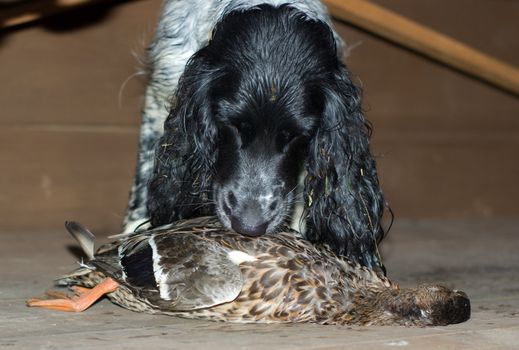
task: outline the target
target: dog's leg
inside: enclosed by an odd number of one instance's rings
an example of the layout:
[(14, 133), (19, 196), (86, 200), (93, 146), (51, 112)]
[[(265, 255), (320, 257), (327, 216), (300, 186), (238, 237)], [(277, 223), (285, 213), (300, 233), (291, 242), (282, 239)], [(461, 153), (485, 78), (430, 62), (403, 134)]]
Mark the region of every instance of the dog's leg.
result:
[(155, 144), (162, 134), (163, 123), (167, 116), (168, 105), (166, 99), (162, 99), (160, 94), (155, 88), (149, 85), (146, 92), (145, 105), (142, 114), (141, 128), (139, 142), (138, 158), (134, 180), (131, 190), (126, 216), (123, 225), (123, 232), (127, 233), (132, 232), (140, 225), (146, 222), (148, 218), (146, 204), (148, 195), (147, 184), (152, 172), (154, 155), (154, 148)]
[[(123, 225), (123, 233), (133, 232), (139, 226), (148, 221), (149, 217), (147, 209), (148, 191), (148, 183), (151, 177), (154, 165), (154, 159), (155, 147), (163, 132), (163, 125), (168, 115), (171, 106), (172, 98), (185, 64), (192, 53), (172, 54), (169, 60), (165, 56), (159, 61), (155, 61), (156, 66), (152, 67), (152, 75), (146, 91), (145, 104), (143, 109), (139, 142), (138, 158), (134, 180), (131, 190), (126, 216)], [(178, 62), (184, 63), (180, 68)]]
[(170, 111), (172, 100), (180, 78), (189, 59), (199, 48), (207, 42), (211, 24), (206, 18), (201, 18), (201, 14), (209, 15), (213, 12), (204, 8), (214, 5), (212, 1), (201, 0), (183, 2), (175, 1), (165, 1), (154, 40), (147, 52), (147, 58), (149, 78), (142, 115), (137, 166), (126, 214), (123, 225), (123, 233), (133, 232), (136, 228), (148, 221), (149, 217), (147, 208), (148, 192), (148, 183), (153, 172), (155, 147), (163, 132), (163, 125)]

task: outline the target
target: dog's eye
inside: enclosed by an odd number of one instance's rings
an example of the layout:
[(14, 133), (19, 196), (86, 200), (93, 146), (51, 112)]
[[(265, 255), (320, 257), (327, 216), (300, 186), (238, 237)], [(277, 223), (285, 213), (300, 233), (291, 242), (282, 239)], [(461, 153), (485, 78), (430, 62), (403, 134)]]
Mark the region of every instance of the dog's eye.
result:
[(253, 126), (246, 122), (236, 121), (229, 125), (230, 127), (233, 131), (236, 136), (240, 139), (242, 148), (244, 147), (252, 141), (255, 135), (254, 136), (254, 131)]
[(278, 149), (282, 151), (283, 152), (287, 152), (288, 148), (291, 143), (298, 135), (286, 129), (284, 129), (277, 133), (276, 143), (278, 147)]
[(224, 125), (220, 126), (218, 136), (221, 147), (228, 147), (231, 145), (235, 145), (232, 147), (236, 147), (241, 148), (241, 139), (237, 130), (234, 126), (227, 124), (229, 125)]
[(284, 144), (288, 143), (292, 140), (294, 136), (290, 131), (286, 130), (281, 130), (278, 135), (278, 138), (280, 142)]

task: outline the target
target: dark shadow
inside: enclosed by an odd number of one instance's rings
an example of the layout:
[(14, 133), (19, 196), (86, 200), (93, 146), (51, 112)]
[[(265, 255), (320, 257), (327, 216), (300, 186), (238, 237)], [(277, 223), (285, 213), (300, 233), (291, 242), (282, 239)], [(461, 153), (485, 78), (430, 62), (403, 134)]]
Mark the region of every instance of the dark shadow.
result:
[(89, 259), (86, 255), (82, 249), (79, 245), (68, 244), (66, 247), (67, 250), (79, 261), (88, 261)]
[(39, 24), (46, 29), (53, 32), (65, 32), (77, 30), (88, 27), (97, 25), (109, 19), (111, 12), (116, 6), (129, 1), (113, 0), (111, 1), (107, 1), (88, 6), (83, 6), (73, 9), (42, 19)]
[[(116, 6), (133, 1), (123, 0), (109, 0), (89, 5), (79, 6), (71, 9), (63, 10), (45, 17), (41, 19), (4, 29), (0, 31), (0, 45), (10, 34), (27, 28), (36, 27), (42, 27), (52, 32), (67, 32), (81, 29), (102, 23), (110, 18), (111, 12)], [(47, 6), (59, 8), (51, 3)], [(16, 8), (15, 4), (8, 7)], [(0, 9), (2, 10), (3, 6)]]

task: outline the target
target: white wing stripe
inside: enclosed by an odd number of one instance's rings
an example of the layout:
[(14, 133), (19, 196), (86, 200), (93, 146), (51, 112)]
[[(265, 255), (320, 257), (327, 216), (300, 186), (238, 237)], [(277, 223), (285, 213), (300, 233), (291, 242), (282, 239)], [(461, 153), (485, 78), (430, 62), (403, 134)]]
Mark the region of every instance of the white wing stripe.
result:
[(157, 246), (154, 240), (155, 236), (151, 236), (149, 240), (149, 244), (152, 249), (152, 253), (154, 276), (157, 283), (157, 287), (159, 288), (160, 296), (163, 299), (168, 300), (172, 300), (169, 292), (169, 287), (167, 281), (167, 274), (165, 274), (162, 268), (159, 263), (161, 259)]

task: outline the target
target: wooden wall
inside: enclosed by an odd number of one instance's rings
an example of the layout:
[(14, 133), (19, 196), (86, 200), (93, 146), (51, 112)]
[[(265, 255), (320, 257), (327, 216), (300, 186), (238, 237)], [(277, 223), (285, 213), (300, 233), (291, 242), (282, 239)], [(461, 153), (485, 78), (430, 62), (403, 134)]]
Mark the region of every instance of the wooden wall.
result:
[[(79, 219), (98, 231), (117, 231), (123, 215), (135, 163), (139, 116), (145, 79), (141, 75), (126, 80), (141, 67), (133, 53), (140, 57), (153, 28), (160, 5), (158, 0), (130, 2), (106, 9), (97, 7), (0, 34), (0, 230), (59, 228), (65, 219)], [(397, 217), (444, 217), (517, 216), (519, 192), (519, 100), (515, 97), (345, 24), (337, 23), (338, 31), (352, 47), (347, 63), (364, 87), (366, 114), (375, 126), (373, 142), (385, 191)], [(519, 65), (518, 20), (519, 2), (478, 0), (377, 0), (377, 2), (511, 63)]]

